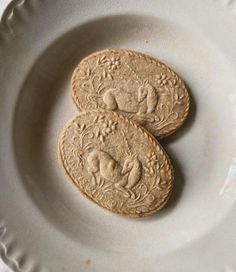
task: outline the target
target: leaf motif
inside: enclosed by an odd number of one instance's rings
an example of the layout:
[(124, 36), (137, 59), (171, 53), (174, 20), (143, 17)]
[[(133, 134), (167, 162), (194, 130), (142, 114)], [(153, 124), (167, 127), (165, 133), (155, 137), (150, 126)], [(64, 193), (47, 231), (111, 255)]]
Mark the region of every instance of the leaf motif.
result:
[(94, 121), (93, 119), (93, 123), (97, 122), (98, 118), (98, 116), (95, 116)]
[(101, 88), (102, 84), (103, 83), (99, 83), (97, 87), (97, 91), (98, 90)]
[(111, 73), (109, 73), (107, 74), (109, 79), (112, 80), (113, 80), (113, 75), (112, 77)]
[(101, 117), (100, 115), (98, 119), (101, 121), (106, 117), (103, 115), (101, 115)]
[(87, 80), (89, 78), (86, 76), (80, 76), (80, 79)]
[(178, 100), (179, 97), (177, 93), (174, 94), (174, 99), (177, 100)]
[(91, 75), (91, 70), (92, 69), (88, 68), (86, 73), (88, 77)]
[(104, 136), (102, 135), (100, 135), (99, 139), (103, 142), (104, 142)]
[(88, 150), (88, 149), (92, 148), (92, 143), (89, 143), (84, 146), (84, 150)]
[(160, 176), (157, 176), (156, 179), (156, 184), (159, 184), (161, 180)]
[(98, 129), (95, 133), (95, 137), (98, 138), (100, 135), (100, 131)]
[(82, 132), (85, 128), (87, 126), (84, 124), (82, 124), (80, 128)]
[(100, 83), (97, 88), (96, 92), (99, 94), (105, 89), (105, 86), (104, 88), (103, 83)]
[(102, 75), (104, 79), (107, 77), (107, 73), (106, 70), (103, 70)]
[(149, 174), (150, 170), (149, 172), (149, 168), (143, 165), (143, 168), (146, 173), (144, 174)]
[(100, 94), (104, 89), (105, 91), (105, 87), (103, 87), (99, 89), (98, 94)]
[(73, 125), (77, 128), (75, 129), (80, 128), (80, 125), (78, 123), (74, 122), (73, 121)]
[(77, 157), (78, 155), (77, 151), (78, 150), (74, 149), (72, 151), (73, 156)]
[(166, 186), (168, 182), (165, 180), (164, 180), (160, 183), (162, 186)]

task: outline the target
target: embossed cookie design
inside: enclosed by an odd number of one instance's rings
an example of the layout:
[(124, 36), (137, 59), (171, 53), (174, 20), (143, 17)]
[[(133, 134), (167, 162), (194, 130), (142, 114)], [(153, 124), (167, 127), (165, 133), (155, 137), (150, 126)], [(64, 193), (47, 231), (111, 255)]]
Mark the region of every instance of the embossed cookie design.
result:
[(177, 74), (164, 64), (155, 59), (141, 53), (125, 50), (111, 50), (107, 49), (90, 55), (81, 61), (75, 70), (72, 77), (72, 97), (79, 110), (103, 109), (115, 111), (137, 122), (158, 138), (166, 137), (176, 131), (182, 124), (186, 118), (189, 111), (189, 96), (183, 82)]
[(142, 217), (159, 211), (166, 203), (171, 193), (173, 184), (173, 170), (168, 156), (153, 136), (144, 129), (140, 127), (129, 119), (112, 111), (102, 111), (94, 110), (81, 113), (67, 124), (60, 136), (58, 150), (60, 160), (66, 172), (73, 182), (84, 195), (100, 206), (116, 213), (133, 217)]

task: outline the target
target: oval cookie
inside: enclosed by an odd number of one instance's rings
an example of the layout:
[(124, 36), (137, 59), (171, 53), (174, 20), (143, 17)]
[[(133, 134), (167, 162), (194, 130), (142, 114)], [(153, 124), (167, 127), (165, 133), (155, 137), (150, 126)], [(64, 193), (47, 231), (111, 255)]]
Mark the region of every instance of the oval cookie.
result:
[(137, 122), (158, 138), (162, 138), (171, 134), (179, 128), (186, 118), (189, 110), (189, 96), (183, 82), (177, 74), (167, 66), (155, 59), (141, 53), (125, 50), (108, 50), (110, 49), (93, 53), (81, 61), (75, 70), (72, 77), (72, 97), (76, 105), (80, 111), (99, 108), (115, 111)]
[(94, 111), (84, 112), (80, 114), (67, 124), (60, 137), (59, 142), (59, 157), (64, 168), (73, 182), (84, 195), (100, 206), (116, 213), (133, 217), (139, 217), (148, 215), (156, 212), (162, 208), (166, 203), (170, 195), (173, 184), (173, 170), (169, 158), (165, 152), (155, 139), (148, 132), (131, 121), (127, 118), (119, 115), (115, 112), (109, 111)]

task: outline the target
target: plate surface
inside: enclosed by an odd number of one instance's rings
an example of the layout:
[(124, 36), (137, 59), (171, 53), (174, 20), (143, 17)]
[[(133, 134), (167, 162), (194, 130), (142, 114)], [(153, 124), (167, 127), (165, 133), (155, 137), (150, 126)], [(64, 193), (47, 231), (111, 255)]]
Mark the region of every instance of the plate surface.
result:
[[(120, 1), (97, 1), (22, 0), (12, 2), (0, 25), (0, 174), (0, 215), (1, 253), (15, 271), (123, 271), (150, 272), (155, 271), (228, 272), (236, 271), (235, 253), (236, 249), (236, 156), (236, 50), (236, 1), (191, 1), (183, 0), (135, 1), (127, 0), (123, 6)], [(156, 216), (140, 219), (130, 219), (118, 216), (98, 207), (81, 195), (64, 174), (57, 160), (57, 144), (58, 136), (65, 123), (77, 113), (70, 96), (70, 78), (75, 65), (88, 54), (106, 48), (125, 48), (146, 53), (163, 61), (175, 70), (185, 81), (191, 96), (191, 109), (190, 116), (183, 127), (176, 134), (161, 141), (173, 161), (176, 175), (173, 194), (167, 207)]]

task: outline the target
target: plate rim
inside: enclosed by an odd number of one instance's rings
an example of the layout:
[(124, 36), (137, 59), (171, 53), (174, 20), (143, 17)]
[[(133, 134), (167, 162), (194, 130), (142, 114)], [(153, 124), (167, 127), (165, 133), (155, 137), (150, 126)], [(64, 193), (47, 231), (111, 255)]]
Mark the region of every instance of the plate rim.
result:
[[(2, 38), (3, 42), (6, 38), (10, 40), (11, 34), (15, 32), (12, 26), (11, 27), (11, 22), (17, 21), (15, 13), (20, 14), (22, 13), (22, 9), (26, 8), (27, 4), (31, 2), (32, 0), (11, 0), (7, 5), (3, 12), (2, 16), (0, 18), (0, 41)], [(7, 224), (4, 219), (0, 217), (0, 256), (5, 263), (14, 271), (18, 272), (27, 271), (20, 268), (19, 261), (22, 258), (27, 258), (21, 250), (20, 256), (19, 253), (16, 259), (8, 255), (8, 246), (2, 239), (9, 234), (8, 233)], [(224, 6), (230, 6), (236, 3), (235, 0), (228, 1), (218, 0), (218, 4), (224, 2)], [(42, 267), (37, 265), (37, 269), (36, 266), (31, 267), (30, 271), (36, 269), (39, 271), (44, 271)], [(232, 11), (231, 15), (236, 19), (236, 8)], [(40, 2), (43, 0), (34, 0), (36, 2)], [(3, 43), (3, 49), (6, 44), (8, 43)], [(14, 247), (13, 250), (14, 252)]]
[[(7, 43), (4, 43), (5, 39), (9, 36), (14, 32), (14, 29), (10, 26), (10, 22), (15, 20), (15, 12), (21, 13), (21, 8), (23, 8), (24, 9), (26, 5), (28, 0), (10, 0), (10, 1), (6, 6), (3, 11), (2, 15), (0, 17), (0, 41), (3, 40), (4, 47)], [(9, 247), (5, 241), (4, 243), (4, 239), (7, 239), (8, 235), (10, 235), (10, 234), (7, 227), (7, 222), (5, 222), (4, 218), (0, 217), (0, 256), (2, 260), (12, 271), (17, 272), (22, 272), (27, 270), (20, 268), (19, 260), (25, 257), (26, 257), (27, 260), (27, 256), (25, 256), (24, 252), (21, 251), (20, 255), (16, 258), (9, 256)], [(33, 270), (37, 267), (35, 266), (29, 270)], [(42, 271), (43, 270), (39, 267), (38, 272)], [(36, 0), (39, 1), (41, 0)], [(14, 247), (13, 250), (14, 252)]]

